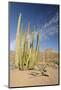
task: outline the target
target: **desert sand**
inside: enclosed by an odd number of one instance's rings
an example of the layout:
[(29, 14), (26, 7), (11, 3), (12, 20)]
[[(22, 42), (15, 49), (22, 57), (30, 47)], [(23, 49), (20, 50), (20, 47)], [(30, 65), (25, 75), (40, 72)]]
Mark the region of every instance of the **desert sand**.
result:
[[(27, 70), (23, 71), (16, 69), (11, 69), (10, 72), (10, 87), (16, 87), (29, 86), (42, 85), (53, 85), (58, 84), (58, 68), (53, 68), (55, 67), (48, 66), (47, 68), (47, 72), (45, 73), (49, 76), (45, 76), (41, 75), (42, 74), (38, 71), (34, 70)], [(40, 73), (37, 75), (32, 75), (32, 73), (36, 73), (34, 72)]]
[[(22, 71), (17, 68), (17, 69), (12, 67), (14, 67), (14, 62), (15, 54), (11, 52), (10, 55), (10, 87), (16, 87), (29, 86), (43, 85), (55, 85), (59, 84), (58, 81), (58, 64), (55, 62), (54, 61), (57, 61), (58, 59), (58, 55), (54, 53), (55, 54), (51, 54), (54, 55), (50, 57), (54, 57), (53, 56), (55, 57), (49, 61), (53, 61), (53, 62), (50, 62), (48, 63), (51, 65), (47, 65), (46, 70), (46, 72), (43, 72), (47, 75), (42, 75), (40, 71), (41, 70), (24, 70)], [(40, 64), (41, 67), (42, 63), (42, 61), (41, 63), (42, 59), (39, 64)]]

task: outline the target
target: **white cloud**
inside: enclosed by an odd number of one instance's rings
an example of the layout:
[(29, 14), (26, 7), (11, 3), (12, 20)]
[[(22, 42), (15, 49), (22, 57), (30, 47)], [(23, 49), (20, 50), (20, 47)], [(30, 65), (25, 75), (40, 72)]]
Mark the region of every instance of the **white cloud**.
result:
[[(51, 36), (58, 32), (58, 13), (57, 13), (48, 21), (50, 22), (46, 22), (42, 27), (42, 28), (40, 29), (41, 33), (45, 34), (42, 36), (46, 39), (50, 38), (48, 37)], [(47, 37), (49, 38), (46, 38)]]
[(48, 27), (52, 24), (56, 23), (57, 25), (58, 17), (58, 13), (57, 13), (49, 20), (50, 21), (45, 24), (43, 24), (45, 25), (41, 28), (44, 29)]
[(14, 51), (16, 46), (16, 41), (14, 40), (10, 42), (10, 51)]

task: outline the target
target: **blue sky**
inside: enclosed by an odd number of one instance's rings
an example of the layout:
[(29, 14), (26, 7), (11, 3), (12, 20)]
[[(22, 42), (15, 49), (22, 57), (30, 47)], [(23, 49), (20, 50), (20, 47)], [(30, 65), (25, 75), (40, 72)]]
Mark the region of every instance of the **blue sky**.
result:
[[(30, 22), (30, 32), (34, 31), (35, 29), (35, 38), (38, 31), (40, 32), (40, 49), (41, 51), (47, 48), (52, 48), (56, 51), (58, 51), (58, 31), (59, 33), (58, 28), (58, 10), (59, 6), (57, 5), (52, 5), (38, 4), (34, 4), (18, 3), (10, 2), (9, 5), (9, 21), (10, 37), (10, 50), (15, 50), (16, 40), (15, 41), (16, 37), (16, 33), (17, 27), (18, 18), (21, 12), (22, 16), (23, 28), (23, 32), (27, 31), (28, 23), (29, 20)], [(36, 44), (36, 37), (35, 40), (34, 44)]]

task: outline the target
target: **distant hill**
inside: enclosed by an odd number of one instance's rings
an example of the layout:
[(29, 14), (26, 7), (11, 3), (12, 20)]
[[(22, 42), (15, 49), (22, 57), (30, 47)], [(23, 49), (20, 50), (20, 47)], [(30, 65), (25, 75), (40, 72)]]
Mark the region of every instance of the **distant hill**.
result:
[(50, 48), (47, 49), (43, 52), (40, 53), (40, 60), (43, 61), (43, 57), (44, 58), (46, 62), (55, 62), (53, 63), (58, 64), (59, 59), (58, 55), (59, 57), (59, 53)]

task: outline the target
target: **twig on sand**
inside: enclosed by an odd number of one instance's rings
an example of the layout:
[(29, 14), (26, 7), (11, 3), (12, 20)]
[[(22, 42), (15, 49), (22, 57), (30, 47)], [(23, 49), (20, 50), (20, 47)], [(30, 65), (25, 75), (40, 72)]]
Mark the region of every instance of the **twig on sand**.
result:
[(40, 74), (36, 72), (32, 72), (32, 73), (29, 74), (35, 76), (39, 75)]
[(42, 73), (41, 72), (42, 76), (46, 76), (49, 77), (49, 75), (48, 75), (43, 72)]
[(31, 72), (30, 75), (35, 76), (44, 76), (49, 77), (49, 75), (44, 73), (44, 72), (39, 73), (33, 72)]
[(44, 76), (49, 77), (49, 75), (44, 72), (48, 72), (47, 71), (45, 66), (39, 67), (41, 66), (37, 67), (36, 67), (34, 72), (31, 72), (30, 75), (37, 76)]

